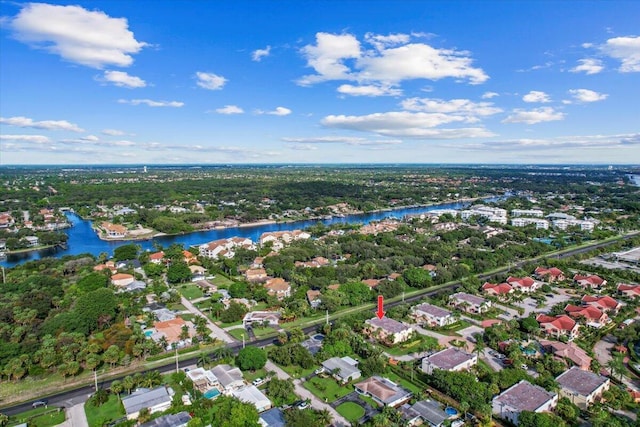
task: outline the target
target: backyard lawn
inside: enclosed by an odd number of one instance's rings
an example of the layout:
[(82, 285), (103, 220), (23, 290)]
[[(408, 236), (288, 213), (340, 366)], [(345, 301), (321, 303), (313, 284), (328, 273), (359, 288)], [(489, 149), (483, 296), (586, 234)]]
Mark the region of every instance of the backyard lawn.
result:
[(115, 394), (110, 394), (107, 402), (97, 408), (88, 402), (85, 405), (85, 412), (89, 426), (92, 427), (102, 427), (107, 422), (118, 419), (124, 416), (125, 414), (124, 408), (119, 398)]
[(321, 400), (329, 403), (352, 392), (354, 388), (350, 385), (340, 386), (337, 381), (331, 377), (323, 378), (317, 376), (303, 383), (304, 387), (310, 391)]
[(233, 283), (234, 282), (221, 275), (217, 275), (212, 279), (207, 279), (210, 283), (218, 287), (227, 287)]
[(248, 343), (249, 338), (248, 334), (244, 328), (238, 328), (236, 329), (227, 330), (227, 331), (231, 336), (240, 341), (242, 340), (243, 334)]
[(355, 423), (365, 414), (365, 410), (357, 404), (353, 402), (344, 402), (337, 407), (336, 410), (339, 414), (346, 418), (349, 422)]
[(286, 366), (278, 365), (287, 373), (293, 378), (297, 378), (306, 377), (312, 374), (319, 366), (315, 365), (307, 369), (304, 369), (298, 366), (294, 365)]
[(423, 391), (422, 388), (399, 376), (396, 373), (389, 370), (384, 376), (393, 382), (402, 386), (414, 393), (420, 393)]
[(188, 285), (183, 285), (180, 287), (180, 291), (183, 296), (189, 300), (193, 300), (194, 299), (203, 297), (203, 293), (199, 286), (198, 286), (194, 284), (186, 284)]
[(29, 426), (42, 427), (46, 427), (55, 426), (65, 421), (65, 411), (51, 406), (47, 408), (42, 407), (24, 412), (9, 418), (9, 422), (8, 426), (18, 425), (24, 423), (28, 423)]

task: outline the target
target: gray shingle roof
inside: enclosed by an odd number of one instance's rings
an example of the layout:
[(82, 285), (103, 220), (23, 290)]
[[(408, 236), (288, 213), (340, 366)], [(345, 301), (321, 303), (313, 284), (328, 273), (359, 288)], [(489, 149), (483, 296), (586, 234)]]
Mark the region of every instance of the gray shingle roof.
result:
[(134, 393), (122, 399), (125, 410), (127, 414), (132, 414), (138, 412), (144, 408), (149, 408), (163, 403), (172, 402), (167, 389), (163, 386), (151, 390), (144, 388), (137, 389)]
[(583, 396), (588, 396), (608, 381), (608, 378), (591, 372), (580, 369), (576, 367), (572, 367), (572, 368), (558, 376), (556, 379), (561, 388), (577, 393)]

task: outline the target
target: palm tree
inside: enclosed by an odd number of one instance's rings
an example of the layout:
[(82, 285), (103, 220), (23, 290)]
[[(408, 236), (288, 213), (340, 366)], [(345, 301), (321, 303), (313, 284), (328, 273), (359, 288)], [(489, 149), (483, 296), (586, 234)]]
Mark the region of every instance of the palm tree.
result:
[(120, 398), (120, 393), (123, 391), (124, 387), (123, 382), (122, 382), (118, 380), (114, 380), (111, 384), (110, 388), (112, 392), (116, 394), (118, 397), (119, 400)]
[(624, 355), (620, 353), (616, 353), (611, 360), (607, 363), (607, 367), (611, 372), (611, 373), (615, 378), (616, 374), (619, 376), (619, 381), (621, 381), (625, 370), (624, 365)]
[(320, 425), (330, 425), (332, 421), (332, 417), (330, 413), (327, 409), (322, 409), (318, 414), (318, 415), (317, 419)]
[(198, 357), (197, 364), (197, 366), (204, 367), (209, 362), (209, 358), (208, 356), (205, 352), (201, 352)]
[(135, 387), (135, 382), (132, 376), (126, 376), (122, 381), (122, 385), (125, 390), (126, 390), (128, 394), (130, 394), (132, 389)]

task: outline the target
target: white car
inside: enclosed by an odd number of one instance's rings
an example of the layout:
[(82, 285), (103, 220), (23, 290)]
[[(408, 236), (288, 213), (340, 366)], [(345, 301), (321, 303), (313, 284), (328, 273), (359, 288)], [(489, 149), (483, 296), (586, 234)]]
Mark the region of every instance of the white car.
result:
[(265, 383), (265, 380), (261, 378), (255, 378), (257, 379), (253, 380), (252, 384), (257, 387)]

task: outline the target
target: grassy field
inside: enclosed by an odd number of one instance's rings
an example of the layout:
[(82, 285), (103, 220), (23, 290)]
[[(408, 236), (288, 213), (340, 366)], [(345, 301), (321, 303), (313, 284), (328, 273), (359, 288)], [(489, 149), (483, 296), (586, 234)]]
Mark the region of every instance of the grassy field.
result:
[(64, 410), (50, 406), (49, 408), (42, 407), (24, 412), (9, 418), (8, 426), (15, 426), (24, 423), (28, 423), (29, 426), (40, 427), (48, 427), (55, 426), (65, 421), (66, 418)]
[(248, 342), (249, 338), (248, 334), (245, 329), (241, 328), (237, 328), (239, 329), (232, 329), (227, 331), (231, 336), (240, 341), (242, 340), (243, 334), (244, 336), (246, 341)]
[(212, 284), (217, 286), (218, 287), (227, 287), (233, 283), (234, 282), (221, 275), (217, 275), (212, 279), (208, 279), (208, 281)]
[(119, 398), (116, 395), (110, 394), (108, 401), (101, 406), (97, 407), (93, 406), (88, 402), (85, 405), (85, 412), (89, 426), (92, 427), (101, 427), (106, 422), (118, 419), (124, 416), (125, 414), (124, 408)]
[(317, 376), (303, 383), (304, 387), (310, 391), (321, 400), (325, 402), (332, 402), (354, 391), (351, 385), (339, 385), (337, 381), (331, 377), (323, 378)]
[(308, 369), (304, 369), (298, 366), (291, 365), (289, 366), (285, 366), (279, 365), (284, 371), (288, 373), (291, 377), (296, 378), (306, 377), (315, 371), (319, 366), (315, 365)]
[(357, 422), (365, 414), (365, 410), (357, 404), (353, 402), (344, 402), (336, 408), (337, 412), (344, 417), (349, 421), (353, 423)]
[(180, 288), (180, 292), (183, 296), (189, 300), (193, 300), (194, 299), (203, 297), (203, 293), (201, 289), (197, 285), (193, 284), (188, 284), (186, 285), (182, 285)]
[(404, 387), (410, 391), (414, 393), (418, 393), (422, 392), (422, 388), (400, 377), (393, 372), (390, 371), (386, 373), (383, 376)]

